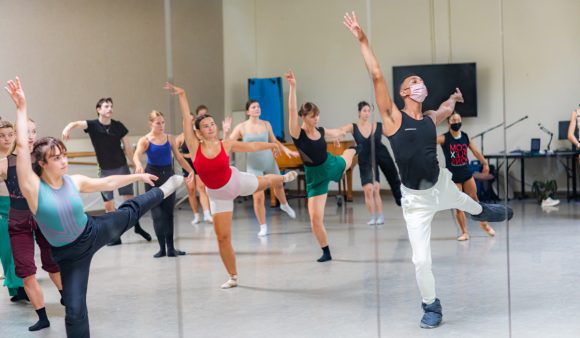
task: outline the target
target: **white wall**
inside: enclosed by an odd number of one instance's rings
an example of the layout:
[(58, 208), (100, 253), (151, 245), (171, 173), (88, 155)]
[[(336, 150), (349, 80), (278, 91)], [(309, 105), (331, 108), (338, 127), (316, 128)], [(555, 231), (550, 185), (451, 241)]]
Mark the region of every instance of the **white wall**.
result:
[[(285, 70), (292, 68), (298, 78), (298, 101), (312, 100), (321, 107), (321, 125), (333, 128), (356, 120), (355, 105), (359, 99), (372, 99), (369, 81), (356, 43), (341, 22), (345, 11), (356, 10), (363, 27), (368, 27), (366, 1), (340, 1), (224, 0), (224, 69), (226, 112), (243, 109), (242, 104), (247, 96), (246, 79), (251, 76), (265, 77), (282, 76)], [(388, 82), (391, 87), (391, 67), (395, 65), (458, 62), (477, 62), (479, 118), (464, 118), (464, 130), (472, 135), (504, 121), (504, 93), (502, 73), (501, 12), (500, 1), (464, 0), (416, 0), (408, 1), (371, 1), (371, 33), (372, 43)], [(505, 68), (505, 108), (508, 124), (527, 114), (530, 118), (508, 130), (507, 149), (529, 149), (530, 137), (541, 137), (548, 142), (536, 125), (540, 122), (556, 132), (557, 121), (567, 119), (571, 110), (580, 102), (576, 93), (580, 85), (578, 61), (580, 54), (580, 22), (574, 18), (580, 11), (580, 2), (572, 0), (542, 1), (504, 0), (503, 21)], [(485, 151), (494, 154), (505, 149), (502, 128), (485, 135)], [(544, 171), (530, 168), (527, 181), (543, 175)], [(547, 174), (552, 174), (557, 164), (553, 161), (545, 165), (537, 163), (539, 167), (549, 168)], [(566, 142), (554, 141), (552, 148), (567, 146)], [(515, 164), (511, 170), (518, 178), (519, 168)], [(358, 172), (355, 187), (360, 189)], [(566, 186), (560, 174), (560, 186)], [(439, 128), (440, 133), (447, 129), (444, 125)]]

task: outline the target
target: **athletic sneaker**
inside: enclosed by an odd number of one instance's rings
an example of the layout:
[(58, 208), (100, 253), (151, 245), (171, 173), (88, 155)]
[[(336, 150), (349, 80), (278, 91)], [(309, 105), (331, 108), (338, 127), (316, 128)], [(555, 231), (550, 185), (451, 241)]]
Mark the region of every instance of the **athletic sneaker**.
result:
[(375, 225), (377, 224), (376, 221), (375, 217), (373, 216), (367, 223), (367, 225)]
[(476, 221), (499, 222), (506, 220), (506, 213), (507, 215), (507, 220), (510, 220), (513, 216), (513, 211), (511, 207), (500, 204), (489, 204), (480, 202), (479, 204), (481, 205), (483, 210), (480, 214), (476, 215), (471, 215), (471, 218)]
[(542, 201), (541, 206), (544, 207), (553, 207), (559, 204), (560, 202), (560, 200), (553, 199), (549, 197)]
[(375, 219), (375, 223), (376, 225), (380, 225), (384, 224), (384, 215), (382, 214), (378, 214), (380, 215), (377, 215)]
[(199, 218), (199, 214), (195, 213), (194, 216), (193, 220), (191, 222), (192, 225), (195, 225), (200, 223), (201, 221), (200, 216)]
[(433, 303), (428, 305), (422, 302), (422, 307), (424, 314), (422, 318), (420, 323), (420, 327), (426, 329), (430, 329), (438, 327), (442, 321), (442, 307), (439, 299), (435, 299)]

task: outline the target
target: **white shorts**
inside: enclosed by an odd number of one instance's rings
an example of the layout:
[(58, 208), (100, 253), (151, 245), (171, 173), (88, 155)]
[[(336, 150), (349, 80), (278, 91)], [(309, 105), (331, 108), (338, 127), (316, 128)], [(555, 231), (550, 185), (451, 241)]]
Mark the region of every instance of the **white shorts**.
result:
[(212, 214), (215, 214), (223, 212), (233, 212), (233, 200), (239, 196), (246, 196), (254, 194), (258, 187), (258, 180), (256, 176), (245, 172), (241, 172), (235, 167), (230, 167), (232, 172), (231, 176), (228, 182), (223, 186), (221, 188), (215, 189), (206, 188), (210, 203), (210, 209)]

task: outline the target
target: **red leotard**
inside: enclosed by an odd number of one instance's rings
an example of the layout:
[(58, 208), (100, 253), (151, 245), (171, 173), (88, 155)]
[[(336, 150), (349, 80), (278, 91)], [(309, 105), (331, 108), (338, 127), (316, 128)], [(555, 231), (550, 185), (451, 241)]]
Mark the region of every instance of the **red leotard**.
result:
[(230, 179), (232, 172), (230, 167), (229, 158), (223, 146), (223, 143), (220, 141), (221, 150), (217, 156), (210, 159), (204, 156), (200, 145), (198, 148), (193, 165), (202, 182), (210, 189), (218, 189), (224, 186)]

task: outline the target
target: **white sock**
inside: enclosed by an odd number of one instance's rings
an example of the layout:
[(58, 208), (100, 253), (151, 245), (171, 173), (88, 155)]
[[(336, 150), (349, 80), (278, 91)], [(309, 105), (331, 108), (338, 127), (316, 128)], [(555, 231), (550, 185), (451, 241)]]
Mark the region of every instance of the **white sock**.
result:
[(223, 284), (221, 286), (222, 289), (227, 289), (235, 287), (239, 286), (238, 285), (238, 279), (237, 275), (234, 275), (230, 276), (229, 280)]
[(258, 234), (258, 236), (263, 237), (261, 236), (266, 236), (267, 234), (267, 224), (264, 224), (260, 225), (260, 230)]
[(296, 171), (291, 171), (287, 173), (283, 175), (285, 184), (286, 183), (289, 182), (291, 182), (297, 178), (298, 174)]
[(287, 213), (289, 216), (290, 217), (294, 219), (296, 218), (296, 214), (294, 210), (290, 207), (288, 203), (284, 204), (282, 204), (280, 205), (280, 209)]
[(183, 175), (174, 175), (168, 179), (164, 184), (159, 187), (163, 192), (164, 196), (164, 198), (166, 198), (176, 191), (177, 188), (183, 184), (184, 179)]
[(204, 221), (206, 222), (213, 223), (213, 219), (209, 210), (204, 210)]
[(194, 224), (199, 224), (201, 221), (199, 214), (195, 213), (194, 216), (194, 217), (191, 223)]

